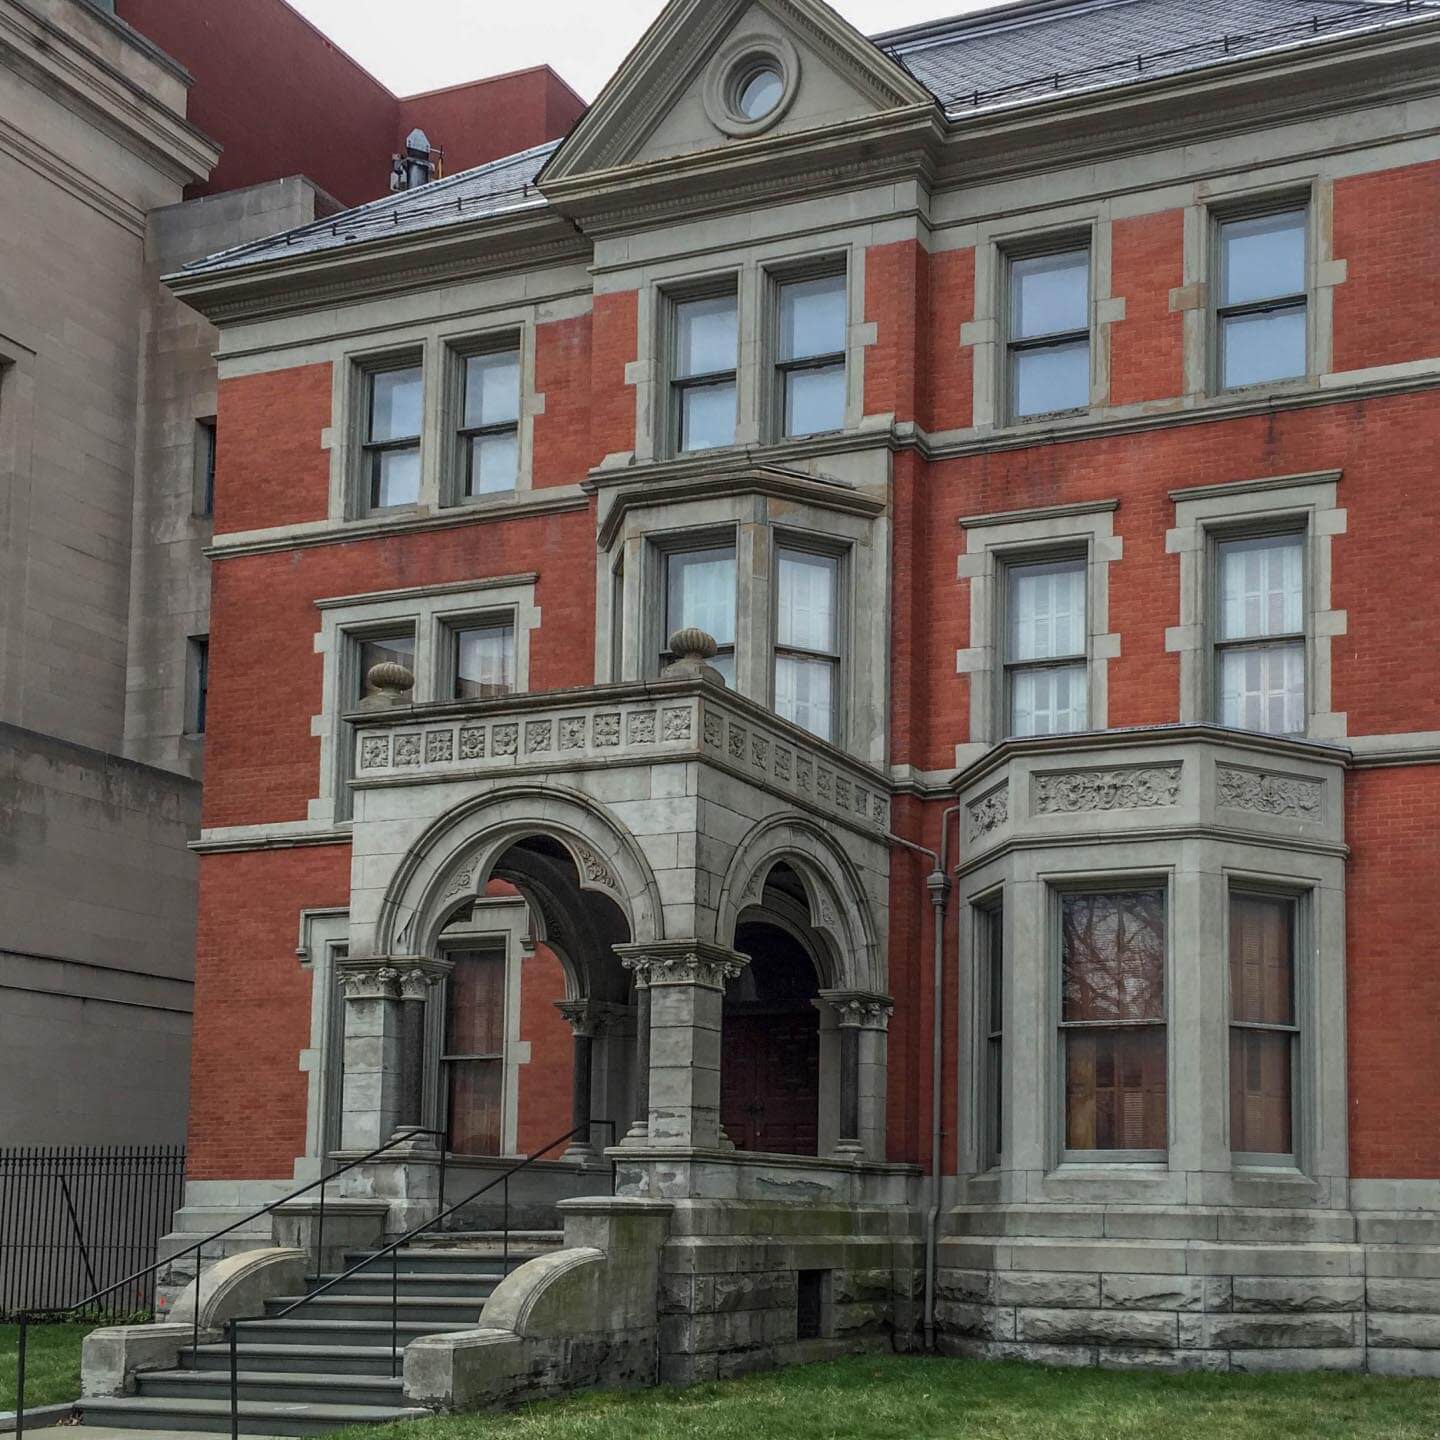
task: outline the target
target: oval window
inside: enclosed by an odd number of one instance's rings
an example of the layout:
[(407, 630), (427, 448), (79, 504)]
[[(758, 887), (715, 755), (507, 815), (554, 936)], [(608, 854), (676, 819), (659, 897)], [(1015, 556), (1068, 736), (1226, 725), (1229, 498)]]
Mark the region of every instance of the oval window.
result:
[(739, 114), (748, 121), (758, 121), (772, 112), (779, 103), (784, 93), (784, 81), (778, 70), (769, 65), (755, 70), (745, 77), (739, 86), (737, 109)]

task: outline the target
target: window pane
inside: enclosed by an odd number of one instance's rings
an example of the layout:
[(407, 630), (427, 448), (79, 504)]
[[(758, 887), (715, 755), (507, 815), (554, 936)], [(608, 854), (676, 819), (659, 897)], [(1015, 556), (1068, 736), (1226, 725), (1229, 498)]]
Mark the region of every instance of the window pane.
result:
[(1306, 292), (1306, 212), (1302, 210), (1225, 223), (1221, 228), (1221, 304), (1226, 306), (1246, 304)]
[(1264, 733), (1299, 735), (1306, 731), (1305, 669), (1305, 647), (1302, 643), (1223, 651), (1220, 664), (1220, 724)]
[(734, 444), (737, 407), (735, 382), (688, 388), (681, 391), (681, 430), (680, 449), (687, 453)]
[(466, 365), (465, 429), (518, 422), (519, 416), (520, 382), (520, 357), (517, 350), (467, 357)]
[(1087, 340), (1065, 345), (1012, 352), (1014, 399), (1014, 414), (1018, 418), (1060, 411), (1088, 408), (1090, 401), (1090, 346)]
[(420, 450), (416, 448), (375, 452), (372, 457), (372, 506), (377, 509), (417, 503), (419, 498), (420, 476)]
[(727, 686), (732, 689), (735, 687), (735, 657), (733, 649), (719, 654), (710, 661), (710, 665), (720, 673), (724, 679)]
[(1008, 628), (1007, 661), (1020, 662), (1084, 655), (1086, 651), (1085, 586), (1087, 565), (1084, 557), (1070, 560), (1008, 567)]
[(374, 442), (383, 442), (420, 436), (421, 430), (422, 400), (423, 387), (421, 367), (415, 367), (375, 373), (370, 377), (371, 393), (371, 414), (369, 439)]
[(786, 375), (785, 415), (785, 432), (788, 437), (825, 433), (843, 428), (846, 384), (846, 372), (843, 364), (819, 369), (792, 372)]
[(838, 651), (836, 604), (838, 562), (836, 558), (783, 549), (779, 555), (778, 644), (831, 653)]
[(1293, 963), (1294, 905), (1289, 899), (1258, 896), (1232, 895), (1230, 903), (1230, 955), (1231, 1015), (1233, 1020), (1265, 1024), (1288, 1025), (1294, 1024)]
[(448, 1062), (448, 1145), (451, 1153), (476, 1156), (491, 1156), (500, 1154), (502, 1141), (503, 1062), (499, 1060)]
[(1077, 666), (1016, 671), (1011, 674), (1011, 734), (1017, 737), (1075, 733), (1088, 728), (1088, 687), (1086, 666)]
[(1292, 1115), (1293, 1036), (1288, 1033), (1231, 1029), (1230, 1058), (1231, 1147), (1236, 1152), (1284, 1155), (1293, 1154)]
[(446, 983), (447, 1013), (445, 1049), (446, 1056), (492, 1056), (502, 1054), (504, 1046), (505, 991), (506, 961), (499, 951), (465, 951), (452, 953), (454, 967)]
[(514, 633), (510, 625), (462, 630), (456, 635), (456, 660), (455, 697), (463, 699), (484, 699), (511, 693), (513, 686), (514, 664)]
[(990, 1161), (998, 1160), (1003, 1152), (1003, 1010), (1004, 988), (1004, 910), (997, 908), (987, 912), (984, 919), (986, 952), (987, 1020), (988, 1026), (986, 1072), (987, 1143)]
[(1163, 1028), (1135, 1030), (1067, 1032), (1065, 1042), (1066, 1078), (1066, 1146), (1073, 1150), (1157, 1150), (1166, 1148), (1166, 1046)]
[(378, 690), (369, 684), (369, 673), (377, 665), (383, 663), (398, 663), (414, 673), (415, 655), (415, 643), (413, 635), (399, 637), (363, 640), (359, 646), (358, 668), (359, 676), (359, 698), (363, 700), (378, 694)]
[(736, 591), (735, 550), (731, 547), (669, 555), (667, 565), (667, 610), (665, 640), (678, 629), (693, 627), (709, 633), (721, 646), (733, 646), (735, 639)]
[(518, 431), (509, 431), (493, 434), (470, 437), (471, 457), (468, 494), (475, 495), (507, 492), (515, 489), (518, 473)]
[(1093, 1022), (1122, 1021), (1159, 1021), (1164, 1019), (1164, 966), (1166, 950), (1165, 896), (1160, 890), (1093, 894), (1067, 894), (1062, 901), (1063, 1018), (1067, 1021)]
[(780, 289), (780, 360), (790, 361), (842, 353), (845, 349), (847, 322), (847, 279), (843, 274), (783, 284)]
[(779, 715), (813, 734), (828, 740), (834, 738), (834, 717), (833, 710), (835, 667), (833, 661), (809, 660), (784, 655), (776, 657), (776, 710)]
[(1294, 535), (1222, 542), (1217, 551), (1220, 588), (1220, 639), (1226, 641), (1263, 638), (1274, 635), (1294, 635), (1303, 631), (1303, 537)]
[(1012, 261), (1011, 267), (1011, 338), (1016, 340), (1089, 329), (1089, 251), (1082, 250)]
[(1301, 307), (1282, 311), (1223, 317), (1221, 322), (1223, 367), (1222, 383), (1228, 389), (1276, 380), (1303, 377), (1307, 370), (1307, 311)]
[(681, 379), (736, 370), (738, 362), (737, 296), (727, 295), (684, 302), (676, 305), (676, 377)]

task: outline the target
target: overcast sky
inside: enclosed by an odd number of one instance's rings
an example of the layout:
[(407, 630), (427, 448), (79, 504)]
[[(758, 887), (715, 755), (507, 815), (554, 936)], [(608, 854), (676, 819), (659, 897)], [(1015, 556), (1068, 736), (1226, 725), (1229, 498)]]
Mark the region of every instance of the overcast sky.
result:
[[(664, 0), (408, 0), (398, 8), (392, 0), (290, 0), (295, 7), (399, 95), (411, 94), (547, 62), (590, 101), (662, 8)], [(984, 8), (998, 0), (838, 0), (836, 8), (865, 34)]]

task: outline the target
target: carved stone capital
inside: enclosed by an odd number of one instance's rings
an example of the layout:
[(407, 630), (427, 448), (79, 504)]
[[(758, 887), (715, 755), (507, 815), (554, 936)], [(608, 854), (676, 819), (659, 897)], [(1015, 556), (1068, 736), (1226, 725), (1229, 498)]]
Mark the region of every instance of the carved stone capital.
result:
[(402, 972), (400, 983), (401, 998), (406, 1001), (423, 1002), (427, 1000), (430, 989), (437, 983), (438, 977), (424, 968), (416, 967)]
[(889, 1021), (894, 1009), (894, 1003), (890, 997), (869, 992), (826, 991), (820, 993), (820, 1000), (831, 1008), (840, 1027), (883, 1031), (888, 1030)]
[(398, 1000), (401, 995), (402, 971), (387, 963), (378, 963), (364, 966), (346, 966), (339, 969), (338, 980), (347, 1001), (378, 1000)]
[(616, 946), (616, 952), (625, 968), (635, 975), (637, 984), (650, 987), (687, 985), (723, 991), (728, 983), (743, 973), (749, 962), (747, 957), (705, 941), (672, 941), (646, 946)]

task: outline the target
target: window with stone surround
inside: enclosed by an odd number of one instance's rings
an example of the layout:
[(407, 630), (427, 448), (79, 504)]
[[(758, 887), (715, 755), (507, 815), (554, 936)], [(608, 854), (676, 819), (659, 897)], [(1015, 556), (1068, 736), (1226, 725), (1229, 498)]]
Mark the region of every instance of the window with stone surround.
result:
[(1092, 369), (1091, 338), (1091, 253), (1088, 245), (1063, 244), (1060, 248), (1012, 253), (1007, 256), (1006, 396), (1009, 418), (1018, 421), (1085, 410), (1090, 406)]
[(1223, 725), (1278, 735), (1303, 735), (1306, 728), (1306, 665), (1304, 535), (1294, 531), (1273, 535), (1216, 538), (1214, 565), (1216, 612), (1214, 631), (1216, 718)]
[(733, 542), (700, 548), (666, 550), (663, 555), (664, 582), (663, 595), (664, 624), (659, 661), (661, 669), (675, 658), (668, 650), (668, 638), (680, 629), (698, 628), (716, 640), (717, 654), (711, 662), (733, 689), (736, 677), (736, 550)]
[(1308, 208), (1294, 204), (1215, 217), (1216, 282), (1215, 295), (1216, 382), (1220, 390), (1232, 390), (1282, 380), (1303, 378), (1309, 369), (1309, 317)]
[(775, 354), (776, 404), (779, 438), (797, 438), (842, 430), (845, 422), (847, 376), (848, 282), (845, 270), (784, 276), (777, 278)]
[(457, 489), (461, 500), (514, 491), (518, 478), (522, 373), (520, 345), (513, 337), (491, 340), (488, 347), (459, 352), (456, 357), (461, 371), (458, 422), (456, 432), (458, 462)]
[(416, 505), (421, 497), (421, 439), (423, 427), (424, 373), (420, 355), (407, 356), (367, 363), (362, 373), (364, 396), (362, 423), (361, 466), (362, 484), (370, 510), (384, 510)]
[(1064, 892), (1059, 897), (1061, 977), (1060, 1043), (1064, 1102), (1064, 1149), (1067, 1157), (1145, 1160), (1163, 1158), (1167, 1145), (1166, 896), (1163, 888)]
[(464, 622), (449, 627), (451, 688), (448, 698), (478, 700), (491, 699), (510, 694), (514, 689), (515, 632), (513, 622), (507, 618)]
[(1087, 556), (1083, 553), (1050, 559), (1008, 562), (1005, 566), (1003, 646), (1005, 673), (1005, 734), (1019, 736), (1073, 733), (1087, 729), (1089, 713), (1088, 693)]
[(774, 654), (774, 704), (777, 714), (824, 740), (836, 741), (840, 723), (842, 625), (840, 556), (785, 545), (777, 550), (777, 618)]
[(1296, 965), (1301, 903), (1293, 896), (1231, 888), (1229, 899), (1229, 993), (1230, 997), (1229, 1106), (1231, 1149), (1241, 1161), (1294, 1164), (1294, 1121), (1300, 1036)]
[(682, 454), (734, 445), (738, 412), (739, 333), (739, 293), (732, 278), (706, 289), (669, 297), (670, 411), (668, 426), (674, 453)]

